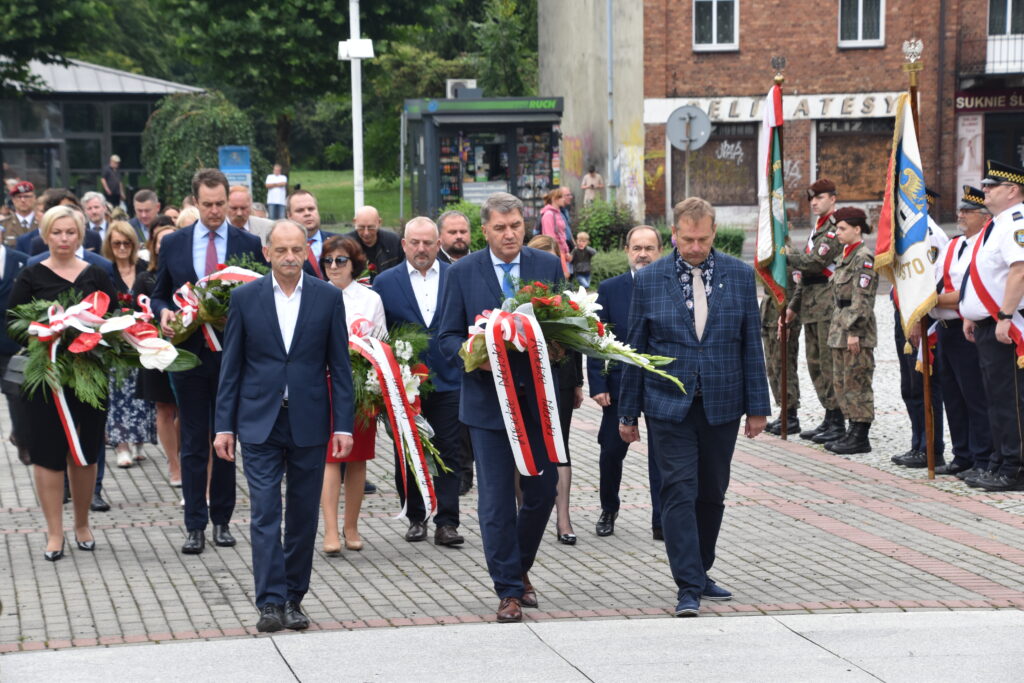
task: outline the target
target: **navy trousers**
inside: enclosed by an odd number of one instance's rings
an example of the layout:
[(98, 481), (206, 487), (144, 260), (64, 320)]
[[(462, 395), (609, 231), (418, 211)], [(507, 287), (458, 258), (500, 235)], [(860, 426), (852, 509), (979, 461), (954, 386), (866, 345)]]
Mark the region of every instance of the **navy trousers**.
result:
[(978, 346), (964, 338), (961, 320), (941, 321), (938, 328), (938, 342), (936, 355), (939, 360), (939, 378), (952, 443), (951, 447), (955, 464), (988, 469), (992, 446), (992, 432), (988, 418), (988, 404), (980, 377)]
[[(241, 443), (244, 469), (250, 492), (251, 513), (250, 532), (257, 609), (269, 604), (282, 604), (287, 600), (301, 602), (309, 586), (319, 514), (319, 507), (325, 463), (326, 444), (302, 448), (294, 446), (287, 409), (281, 408), (267, 442), (259, 444)], [(287, 475), (284, 516), (284, 541), (281, 540), (282, 509), (281, 482)]]
[[(917, 355), (915, 349), (908, 354), (903, 353), (906, 343), (899, 311), (895, 311), (894, 337), (899, 361), (901, 381), (901, 394), (910, 418), (912, 431), (911, 449), (926, 453), (926, 444), (923, 385), (923, 375), (916, 370)], [(933, 422), (934, 446), (936, 458), (944, 453), (942, 409), (942, 390), (940, 382), (932, 382), (931, 389), (934, 421)], [(934, 368), (932, 377), (937, 376), (941, 368)], [(937, 354), (936, 364), (941, 365)]]
[[(620, 507), (619, 494), (623, 470), (623, 463), (630, 445), (620, 439), (617, 407), (614, 398), (612, 405), (602, 409), (602, 418), (598, 435), (598, 442), (600, 446), (599, 463), (600, 478), (599, 489), (600, 501), (602, 510), (608, 512), (617, 512)], [(662, 528), (660, 491), (661, 479), (650, 451), (648, 457), (648, 471), (652, 508), (651, 523), (652, 529)]]
[(710, 425), (703, 409), (702, 399), (697, 396), (681, 424), (646, 417), (648, 433), (648, 447), (653, 456), (662, 479), (661, 490), (662, 524), (669, 563), (677, 588), (678, 600), (686, 597), (699, 600), (706, 583), (707, 573), (714, 564), (717, 540), (724, 512), (724, 497), (729, 484), (731, 463), (739, 428), (739, 418), (720, 425)]
[(476, 467), (478, 492), (478, 515), (487, 566), (498, 596), (522, 598), (524, 588), (522, 576), (532, 567), (554, 504), (558, 474), (555, 464), (547, 461), (539, 442), (530, 439), (539, 466), (544, 467), (540, 476), (521, 476), (522, 505), (518, 505), (515, 495), (515, 481), (516, 465), (505, 430), (493, 430), (471, 427), (470, 431)]
[[(435, 526), (459, 526), (459, 491), (461, 480), (461, 453), (462, 425), (458, 420), (460, 391), (434, 392), (422, 397), (422, 413), (434, 430), (433, 444), (437, 447), (444, 462), (452, 472), (440, 473), (432, 479), (437, 500), (437, 512), (434, 519)], [(406, 513), (411, 522), (422, 522), (427, 518), (421, 495), (415, 483), (415, 477), (410, 467), (405, 464), (411, 495), (406, 503), (400, 466), (396, 459), (395, 472), (396, 487), (402, 504), (407, 504)]]
[(221, 359), (219, 354), (204, 349), (199, 353), (202, 364), (195, 369), (174, 374), (173, 381), (177, 391), (180, 433), (180, 454), (185, 526), (187, 530), (204, 530), (209, 521), (221, 525), (230, 523), (236, 500), (236, 473), (234, 464), (214, 456), (208, 506), (206, 493), (207, 479), (207, 467), (211, 457), (212, 429)]
[(995, 336), (995, 324), (988, 318), (988, 324), (978, 324), (975, 333), (982, 379), (988, 403), (988, 413), (993, 439), (993, 449), (988, 470), (1015, 478), (1024, 475), (1024, 460), (1022, 456), (1022, 433), (1024, 422), (1024, 401), (1021, 396), (1024, 385), (1024, 370), (1018, 369), (1013, 345), (1000, 343)]

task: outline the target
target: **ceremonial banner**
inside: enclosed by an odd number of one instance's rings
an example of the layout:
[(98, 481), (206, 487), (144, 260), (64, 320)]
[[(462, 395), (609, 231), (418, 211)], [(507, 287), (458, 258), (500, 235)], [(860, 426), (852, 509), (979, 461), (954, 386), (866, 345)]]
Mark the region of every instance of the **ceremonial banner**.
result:
[(934, 255), (929, 253), (932, 246), (928, 226), (928, 211), (923, 173), (909, 95), (905, 93), (899, 97), (896, 107), (895, 133), (886, 178), (886, 187), (878, 225), (875, 265), (879, 272), (887, 277), (894, 285), (905, 335), (909, 338), (913, 326), (934, 307), (936, 299), (934, 267)]
[(781, 307), (785, 298), (787, 261), (784, 251), (788, 232), (784, 198), (782, 147), (782, 130), (783, 122), (781, 85), (775, 84), (768, 93), (765, 104), (763, 123), (759, 140), (758, 163), (758, 190), (759, 212), (756, 246), (755, 268), (771, 292), (777, 306)]

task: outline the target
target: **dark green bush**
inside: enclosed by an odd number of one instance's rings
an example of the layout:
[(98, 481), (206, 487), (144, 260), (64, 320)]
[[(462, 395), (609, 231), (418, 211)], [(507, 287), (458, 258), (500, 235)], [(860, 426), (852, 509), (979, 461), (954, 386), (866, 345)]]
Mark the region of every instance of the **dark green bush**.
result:
[(591, 245), (599, 251), (621, 249), (624, 245), (625, 236), (629, 229), (637, 224), (630, 210), (626, 205), (598, 199), (580, 209), (574, 230), (574, 234), (584, 230), (590, 235)]
[(743, 246), (746, 236), (745, 231), (741, 228), (719, 227), (716, 236), (714, 244), (715, 248), (738, 258), (742, 258)]
[(255, 135), (253, 126), (247, 115), (218, 92), (212, 91), (204, 94), (179, 94), (163, 98), (151, 115), (143, 134), (142, 160), (147, 177), (160, 198), (165, 202), (178, 203), (183, 196), (191, 193), (191, 178), (198, 168), (218, 168), (218, 147), (224, 145), (246, 145), (250, 146), (254, 200), (265, 201), (266, 191), (263, 181), (272, 168), (255, 146)]
[(627, 271), (629, 268), (627, 256), (624, 250), (620, 249), (611, 251), (599, 251), (593, 257), (591, 263), (591, 282), (590, 289), (595, 290), (600, 282), (604, 280), (621, 274)]

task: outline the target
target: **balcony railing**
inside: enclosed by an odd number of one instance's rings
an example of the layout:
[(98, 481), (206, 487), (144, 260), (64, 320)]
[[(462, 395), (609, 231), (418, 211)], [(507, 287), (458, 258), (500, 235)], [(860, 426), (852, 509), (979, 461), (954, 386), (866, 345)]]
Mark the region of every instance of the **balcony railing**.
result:
[(961, 38), (959, 42), (959, 73), (963, 75), (1024, 74), (1024, 34), (1010, 34), (1008, 35), (995, 35), (984, 37)]

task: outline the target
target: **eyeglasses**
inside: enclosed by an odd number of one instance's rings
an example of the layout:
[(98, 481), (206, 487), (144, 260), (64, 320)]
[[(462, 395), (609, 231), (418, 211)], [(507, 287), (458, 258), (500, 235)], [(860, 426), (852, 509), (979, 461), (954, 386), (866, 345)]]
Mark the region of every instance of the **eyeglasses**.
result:
[(128, 241), (111, 241), (111, 247), (116, 249), (119, 248), (130, 248), (132, 245), (132, 243)]
[(350, 261), (350, 257), (341, 256), (337, 256), (339, 257), (329, 258), (326, 257), (322, 259), (325, 266), (328, 267), (334, 266), (339, 268), (343, 266)]

